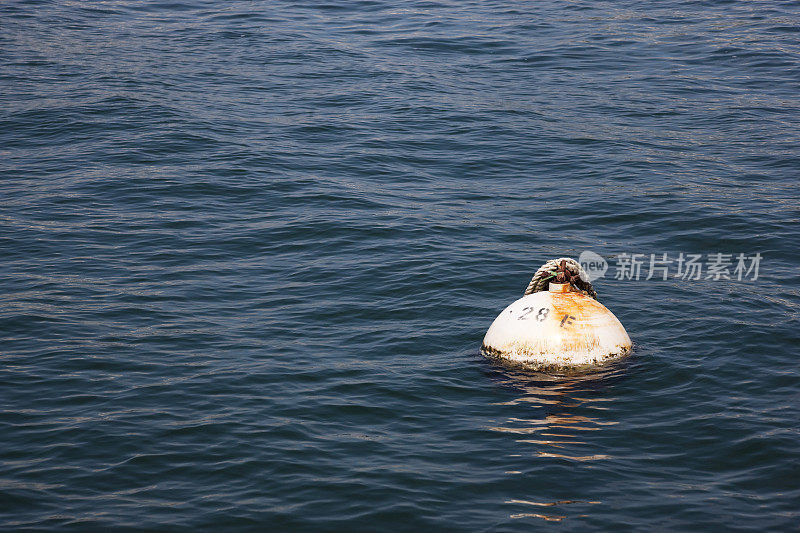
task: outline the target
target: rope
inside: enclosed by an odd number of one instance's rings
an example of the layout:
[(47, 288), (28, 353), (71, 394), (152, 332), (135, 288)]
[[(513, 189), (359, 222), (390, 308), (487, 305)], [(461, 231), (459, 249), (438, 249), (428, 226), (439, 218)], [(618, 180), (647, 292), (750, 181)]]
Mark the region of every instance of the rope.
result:
[(549, 281), (569, 282), (579, 291), (597, 300), (597, 294), (589, 281), (585, 281), (588, 277), (583, 270), (578, 262), (570, 258), (560, 258), (549, 260), (540, 267), (533, 276), (524, 293), (526, 295), (548, 290)]

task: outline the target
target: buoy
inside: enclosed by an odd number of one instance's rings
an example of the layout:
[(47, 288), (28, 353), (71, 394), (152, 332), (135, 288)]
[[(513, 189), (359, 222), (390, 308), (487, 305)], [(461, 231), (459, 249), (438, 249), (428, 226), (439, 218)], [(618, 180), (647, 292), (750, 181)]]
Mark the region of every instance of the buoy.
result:
[[(630, 353), (632, 344), (627, 332), (613, 313), (588, 294), (596, 294), (588, 280), (578, 281), (578, 273), (583, 274), (576, 262), (565, 264), (566, 259), (560, 259), (559, 272), (566, 274), (553, 273), (547, 290), (540, 289), (517, 300), (503, 310), (490, 326), (483, 340), (481, 350), (483, 354), (537, 367), (574, 367), (595, 364)], [(540, 272), (552, 267), (552, 261), (545, 264), (534, 277), (526, 293), (541, 279)]]

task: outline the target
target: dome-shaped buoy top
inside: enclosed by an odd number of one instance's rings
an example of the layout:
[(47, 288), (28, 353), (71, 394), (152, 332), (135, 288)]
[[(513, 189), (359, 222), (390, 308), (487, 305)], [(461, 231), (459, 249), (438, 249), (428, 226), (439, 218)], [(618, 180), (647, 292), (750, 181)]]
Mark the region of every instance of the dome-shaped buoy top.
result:
[[(550, 282), (548, 290), (527, 294), (504, 309), (491, 325), (484, 338), (481, 350), (483, 354), (538, 367), (572, 367), (594, 364), (630, 353), (632, 344), (626, 331), (615, 315), (599, 302), (573, 286), (568, 280), (562, 283)], [(563, 260), (560, 268), (564, 270)]]

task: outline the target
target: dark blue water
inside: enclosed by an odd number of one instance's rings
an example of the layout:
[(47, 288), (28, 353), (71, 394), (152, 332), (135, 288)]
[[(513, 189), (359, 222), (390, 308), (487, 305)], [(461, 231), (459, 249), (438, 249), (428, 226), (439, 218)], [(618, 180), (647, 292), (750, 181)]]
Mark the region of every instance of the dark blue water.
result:
[[(800, 271), (800, 3), (747, 1), (360, 2), (40, 1), (0, 3), (0, 524), (1, 530), (526, 531), (537, 528), (631, 531), (796, 530), (800, 521)], [(506, 368), (479, 356), (482, 337), (497, 313), (520, 295), (542, 262), (586, 250), (601, 254), (612, 264), (608, 276), (595, 282), (600, 300), (619, 317), (636, 345), (634, 354), (622, 362), (567, 376)], [(631, 253), (654, 254), (762, 254), (758, 279), (698, 279), (614, 279), (614, 263)]]

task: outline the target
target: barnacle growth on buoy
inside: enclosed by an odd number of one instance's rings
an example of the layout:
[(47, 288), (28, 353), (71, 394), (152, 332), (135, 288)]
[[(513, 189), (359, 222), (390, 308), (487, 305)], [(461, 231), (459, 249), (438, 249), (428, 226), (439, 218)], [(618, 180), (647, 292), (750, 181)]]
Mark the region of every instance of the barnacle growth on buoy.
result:
[(500, 313), (489, 328), (483, 340), (481, 350), (484, 355), (540, 368), (547, 367), (571, 368), (595, 364), (630, 354), (632, 345), (629, 336), (616, 316), (596, 299), (596, 293), (578, 263), (568, 257), (546, 262), (534, 276), (523, 297), (515, 301)]

